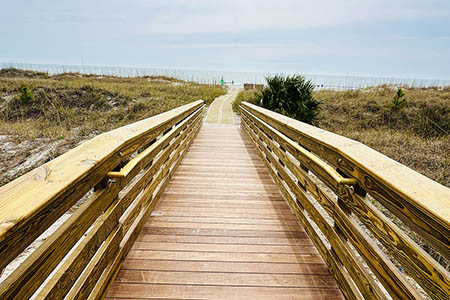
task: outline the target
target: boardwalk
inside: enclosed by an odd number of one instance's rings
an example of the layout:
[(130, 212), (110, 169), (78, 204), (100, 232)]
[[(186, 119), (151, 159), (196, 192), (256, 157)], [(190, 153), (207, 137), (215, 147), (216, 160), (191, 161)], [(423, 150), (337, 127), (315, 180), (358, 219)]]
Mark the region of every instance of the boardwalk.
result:
[[(0, 273), (6, 269), (0, 281), (0, 299), (154, 299), (344, 299), (448, 299), (450, 292), (450, 276), (446, 269), (410, 238), (410, 234), (419, 237), (444, 258), (449, 258), (450, 222), (450, 189), (359, 143), (246, 102), (239, 104), (240, 115), (233, 119), (231, 104), (236, 91), (232, 89), (226, 97), (219, 97), (211, 106), (206, 123), (204, 100), (198, 100), (166, 112), (99, 135), (0, 188)], [(405, 232), (380, 210), (381, 205), (413, 231)]]
[(341, 294), (328, 270), (311, 241), (288, 207), (251, 144), (237, 126), (206, 123), (201, 130), (175, 174), (121, 268), (109, 292), (107, 299), (310, 299), (342, 299)]
[(219, 97), (215, 99), (215, 101), (211, 104), (207, 114), (206, 123), (229, 124), (233, 124), (232, 105), (233, 102), (238, 93), (243, 89), (238, 86), (232, 86), (227, 94)]

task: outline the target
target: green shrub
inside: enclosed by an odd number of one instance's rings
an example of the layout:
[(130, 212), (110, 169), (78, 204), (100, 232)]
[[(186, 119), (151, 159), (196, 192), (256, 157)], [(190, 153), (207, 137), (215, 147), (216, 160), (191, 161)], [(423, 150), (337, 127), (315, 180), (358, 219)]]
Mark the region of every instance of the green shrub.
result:
[(401, 88), (398, 88), (398, 89), (393, 99), (392, 104), (392, 108), (395, 110), (399, 110), (405, 107), (407, 103), (407, 98), (402, 98), (406, 95), (405, 94)]
[(244, 90), (240, 92), (239, 92), (232, 105), (233, 111), (239, 112), (239, 106), (241, 102), (245, 101), (253, 104), (257, 104), (258, 100), (258, 98), (255, 90)]
[(33, 99), (34, 98), (32, 94), (30, 89), (28, 87), (24, 86), (25, 87), (22, 87), (20, 96), (19, 97), (22, 103), (27, 104), (29, 104)]
[(318, 118), (321, 102), (313, 97), (314, 85), (310, 80), (306, 80), (303, 76), (299, 75), (288, 76), (284, 77), (284, 76), (275, 75), (274, 77), (266, 77), (267, 85), (258, 95), (261, 100), (258, 104), (264, 108), (277, 112), (300, 121), (315, 125), (318, 125)]

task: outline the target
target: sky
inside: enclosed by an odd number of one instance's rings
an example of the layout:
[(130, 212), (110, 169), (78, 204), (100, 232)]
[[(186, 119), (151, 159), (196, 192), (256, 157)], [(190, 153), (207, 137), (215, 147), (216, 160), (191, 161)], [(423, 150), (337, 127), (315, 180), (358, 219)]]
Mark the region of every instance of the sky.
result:
[(251, 71), (255, 72), (376, 76), (385, 77), (450, 79), (450, 0), (347, 0), (343, 1), (327, 0), (304, 1), (300, 0), (254, 1), (238, 0), (167, 0), (163, 1), (143, 0), (70, 0), (0, 0), (0, 62), (118, 66), (193, 69), (221, 71)]

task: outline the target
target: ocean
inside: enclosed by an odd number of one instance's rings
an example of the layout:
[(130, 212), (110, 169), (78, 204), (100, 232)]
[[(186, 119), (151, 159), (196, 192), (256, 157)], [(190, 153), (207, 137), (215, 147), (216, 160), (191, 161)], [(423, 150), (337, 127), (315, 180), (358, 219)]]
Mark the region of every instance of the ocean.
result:
[[(201, 83), (220, 83), (222, 78), (228, 83), (242, 84), (245, 83), (265, 83), (265, 77), (274, 75), (273, 73), (253, 72), (210, 71), (206, 70), (177, 69), (163, 68), (129, 67), (101, 66), (71, 65), (43, 64), (9, 63), (0, 63), (0, 68), (15, 68), (29, 70), (48, 72), (50, 74), (57, 74), (69, 72), (75, 72), (85, 74), (112, 75), (121, 77), (152, 76), (163, 76), (174, 77), (179, 79)], [(319, 74), (302, 74), (302, 75), (311, 80), (319, 89), (333, 89), (342, 90), (357, 89), (375, 86), (386, 85), (390, 85), (406, 87), (439, 87), (450, 86), (450, 80), (430, 79), (399, 78), (381, 77), (357, 76), (349, 75), (343, 76)]]

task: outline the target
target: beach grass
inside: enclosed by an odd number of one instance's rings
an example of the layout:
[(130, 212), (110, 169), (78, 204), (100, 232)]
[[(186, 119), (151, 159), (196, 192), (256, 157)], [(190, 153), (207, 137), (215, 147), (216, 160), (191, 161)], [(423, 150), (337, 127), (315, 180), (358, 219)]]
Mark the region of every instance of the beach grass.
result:
[[(13, 135), (24, 138), (51, 137), (73, 137), (86, 135), (92, 132), (101, 132), (110, 130), (163, 112), (202, 98), (208, 104), (227, 91), (217, 85), (207, 85), (188, 82), (162, 76), (154, 77), (123, 78), (110, 76), (86, 75), (71, 73), (49, 76), (45, 73), (14, 70), (0, 70), (0, 135)], [(22, 87), (27, 87), (35, 98), (28, 103), (22, 103), (19, 99)]]
[[(315, 92), (315, 97), (322, 101), (319, 123), (319, 127), (361, 142), (378, 151), (440, 183), (450, 188), (450, 88), (403, 88), (407, 102), (403, 109), (393, 109), (393, 99), (397, 91), (397, 87), (385, 86), (346, 91), (322, 90)], [(255, 91), (243, 91), (237, 98), (233, 106), (235, 111), (242, 100), (254, 103), (258, 102)]]

